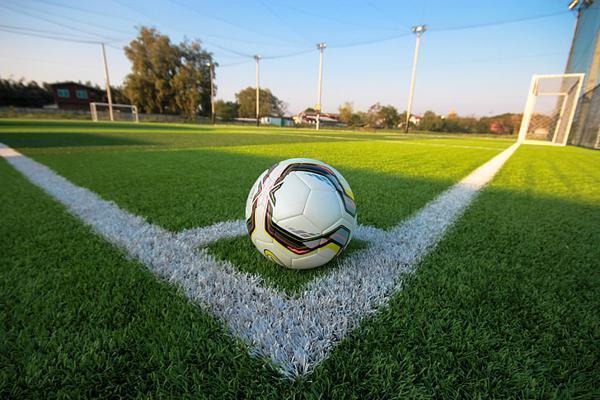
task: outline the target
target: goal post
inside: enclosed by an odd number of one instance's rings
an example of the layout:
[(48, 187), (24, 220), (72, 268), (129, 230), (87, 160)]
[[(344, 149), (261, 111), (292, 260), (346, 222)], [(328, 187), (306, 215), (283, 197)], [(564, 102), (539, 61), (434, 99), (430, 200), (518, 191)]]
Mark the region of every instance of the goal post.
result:
[[(117, 121), (132, 121), (137, 123), (139, 122), (139, 118), (137, 106), (124, 104), (116, 104), (112, 104), (114, 120)], [(90, 112), (92, 121), (96, 122), (104, 120), (110, 121), (109, 112), (110, 103), (92, 102), (90, 104)]]
[(543, 144), (563, 146), (567, 144), (568, 139), (584, 78), (584, 73), (574, 74), (533, 75), (519, 132), (519, 143)]

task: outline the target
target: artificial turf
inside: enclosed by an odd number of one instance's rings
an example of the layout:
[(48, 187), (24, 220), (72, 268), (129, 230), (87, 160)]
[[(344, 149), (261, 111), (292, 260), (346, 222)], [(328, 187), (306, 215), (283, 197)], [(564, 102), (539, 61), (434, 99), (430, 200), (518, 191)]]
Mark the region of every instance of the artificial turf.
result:
[[(386, 139), (384, 135), (372, 135), (334, 132), (315, 135), (309, 131), (287, 129), (258, 131), (254, 128), (191, 128), (185, 124), (170, 132), (167, 125), (134, 128), (121, 129), (121, 123), (115, 127), (79, 122), (56, 123), (43, 130), (46, 121), (19, 125), (20, 121), (4, 122), (0, 119), (0, 141), (47, 165), (76, 184), (89, 188), (108, 200), (112, 200), (132, 213), (144, 216), (151, 222), (175, 231), (243, 217), (244, 205), (248, 191), (260, 173), (276, 162), (286, 158), (303, 157), (317, 158), (334, 166), (346, 177), (356, 195), (360, 223), (386, 228), (394, 226), (452, 184), (511, 144), (508, 140), (483, 140), (454, 138), (440, 139), (436, 136), (419, 140), (412, 137), (399, 143)], [(110, 145), (103, 142), (109, 135), (114, 144)], [(345, 140), (336, 139), (344, 134)], [(281, 136), (288, 142), (281, 143)]]
[[(195, 305), (188, 303), (176, 288), (157, 280), (140, 264), (126, 259), (119, 250), (102, 240), (4, 162), (0, 160), (0, 213), (0, 398), (116, 397), (281, 398), (598, 398), (600, 282), (600, 170), (600, 153), (585, 149), (522, 146), (420, 267), (386, 307), (343, 340), (312, 374), (293, 382), (283, 380), (264, 360), (251, 358), (241, 344), (227, 335), (219, 323)], [(263, 160), (273, 148), (281, 158), (294, 151), (295, 145), (273, 144), (183, 151), (191, 155), (176, 160), (182, 151), (131, 151), (149, 156), (128, 164), (128, 156), (101, 159), (100, 153), (120, 154), (120, 148), (95, 153), (94, 146), (73, 146), (80, 150), (68, 156), (52, 145), (44, 155), (24, 129), (20, 134), (0, 131), (0, 141), (22, 140), (20, 149), (73, 180), (130, 209), (147, 207), (150, 215), (139, 213), (172, 229), (198, 225), (192, 206), (183, 214), (176, 206), (202, 174), (189, 178), (177, 168), (193, 161), (193, 153), (226, 155), (243, 161), (227, 164), (234, 171), (248, 167), (248, 158)], [(494, 140), (442, 139), (448, 146), (396, 145), (386, 154), (384, 142), (330, 155), (327, 145), (342, 145), (341, 141), (310, 143), (308, 154), (329, 155), (359, 193), (368, 189), (391, 193), (390, 201), (365, 200), (359, 212), (375, 207), (400, 221), (413, 210), (403, 199), (432, 181), (435, 188), (414, 209), (498, 151), (470, 148), (496, 146)], [(251, 182), (254, 170), (245, 175), (232, 172), (222, 179), (233, 184), (241, 176)], [(152, 181), (151, 170), (156, 172), (158, 194), (146, 187)], [(209, 178), (202, 182), (208, 190), (219, 190)], [(101, 185), (103, 179), (122, 181), (114, 187)], [(182, 219), (172, 225), (164, 223), (180, 213)], [(175, 160), (156, 158), (156, 154), (170, 154)], [(372, 223), (383, 226), (372, 209)], [(234, 202), (243, 202), (245, 188)], [(132, 166), (144, 165), (146, 169), (131, 171)], [(407, 185), (390, 185), (396, 178)], [(255, 146), (255, 156), (246, 154)], [(118, 198), (118, 190), (129, 192)], [(130, 136), (117, 131), (114, 136)]]
[(337, 257), (326, 264), (316, 268), (304, 270), (296, 270), (284, 268), (265, 258), (261, 253), (257, 251), (249, 238), (244, 236), (219, 240), (208, 246), (209, 253), (217, 259), (221, 261), (225, 260), (233, 262), (235, 267), (242, 271), (261, 276), (266, 284), (275, 287), (292, 295), (299, 292), (305, 285), (313, 279), (330, 271), (331, 269), (339, 267), (341, 262), (348, 256), (356, 251), (367, 248), (368, 243), (357, 239), (353, 239), (344, 251)]

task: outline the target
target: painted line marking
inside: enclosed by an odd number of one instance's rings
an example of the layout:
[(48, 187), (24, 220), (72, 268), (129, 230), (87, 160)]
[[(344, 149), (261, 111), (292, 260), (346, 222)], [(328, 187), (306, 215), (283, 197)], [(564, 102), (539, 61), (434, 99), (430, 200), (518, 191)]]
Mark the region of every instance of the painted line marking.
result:
[(444, 192), (403, 223), (388, 231), (362, 226), (358, 228), (356, 236), (371, 242), (371, 246), (348, 257), (338, 268), (310, 282), (298, 296), (291, 296), (265, 285), (261, 277), (241, 272), (228, 262), (215, 260), (206, 250), (195, 248), (227, 236), (235, 236), (241, 233), (240, 221), (225, 222), (176, 234), (165, 230), (123, 210), (114, 203), (102, 199), (90, 190), (74, 185), (45, 166), (0, 143), (0, 156), (31, 181), (57, 200), (98, 234), (144, 264), (159, 277), (182, 288), (189, 299), (200, 304), (229, 327), (230, 332), (248, 345), (252, 354), (269, 358), (285, 376), (291, 378), (311, 372), (318, 363), (327, 358), (337, 342), (358, 326), (361, 320), (386, 304), (402, 284), (404, 274), (414, 273), (420, 261), (433, 249), (456, 219), (460, 217), (482, 188), (489, 182), (519, 146), (514, 144), (484, 164), (458, 183)]

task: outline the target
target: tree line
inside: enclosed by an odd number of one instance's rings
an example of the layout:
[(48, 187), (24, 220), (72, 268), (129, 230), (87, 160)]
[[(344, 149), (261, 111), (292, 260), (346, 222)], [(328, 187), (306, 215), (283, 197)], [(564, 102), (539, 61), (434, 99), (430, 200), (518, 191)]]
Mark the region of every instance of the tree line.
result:
[[(477, 117), (462, 117), (453, 112), (446, 116), (438, 115), (432, 111), (426, 111), (416, 126), (414, 122), (409, 122), (409, 128), (427, 131), (456, 133), (460, 132), (467, 133), (479, 133), (516, 134), (521, 121), (521, 114), (506, 113), (494, 116), (475, 118)], [(369, 128), (374, 129), (383, 128), (387, 129), (404, 128), (406, 121), (406, 112), (400, 113), (393, 105), (383, 105), (376, 103), (365, 112), (361, 111), (355, 111), (352, 102), (346, 102), (338, 108), (340, 122), (352, 128)]]
[[(211, 112), (211, 75), (218, 64), (211, 53), (203, 49), (201, 41), (185, 39), (179, 43), (173, 43), (168, 36), (160, 33), (157, 29), (141, 26), (137, 36), (123, 49), (132, 66), (131, 72), (126, 76), (122, 87), (111, 88), (114, 102), (135, 104), (141, 112), (150, 113), (183, 115), (190, 120), (195, 120), (198, 115), (208, 116)], [(506, 114), (490, 117), (461, 117), (452, 112), (446, 116), (437, 115), (432, 111), (426, 111), (416, 128), (412, 123), (408, 128), (437, 132), (487, 132), (505, 134), (513, 134), (520, 124), (520, 114)], [(349, 101), (338, 108), (340, 122), (352, 128), (403, 128), (406, 120), (406, 112), (400, 113), (394, 106), (375, 103), (365, 111), (357, 111)], [(52, 102), (52, 95), (48, 84), (0, 79), (0, 105), (11, 105), (25, 107), (39, 107)], [(235, 94), (235, 101), (215, 101), (215, 116), (225, 122), (239, 118), (256, 118), (256, 88), (247, 87)], [(260, 88), (260, 116), (283, 116), (287, 110), (287, 105), (267, 88)], [(213, 91), (218, 90), (213, 81)]]

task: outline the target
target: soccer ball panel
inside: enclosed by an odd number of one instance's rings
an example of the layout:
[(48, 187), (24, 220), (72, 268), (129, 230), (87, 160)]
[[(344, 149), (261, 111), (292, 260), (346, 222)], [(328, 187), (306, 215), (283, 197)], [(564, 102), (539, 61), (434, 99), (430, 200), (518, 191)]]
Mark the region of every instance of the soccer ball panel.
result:
[(320, 229), (314, 224), (304, 215), (298, 215), (298, 216), (287, 218), (278, 222), (278, 225), (288, 231), (299, 237), (307, 239), (309, 238), (313, 238), (320, 235), (321, 233)]
[(305, 207), (310, 191), (309, 187), (294, 173), (293, 173), (286, 176), (281, 187), (272, 189), (274, 191), (273, 196), (275, 200), (273, 207), (273, 221), (276, 223), (286, 218), (301, 215)]
[(254, 198), (256, 195), (263, 179), (266, 174), (267, 174), (268, 170), (265, 170), (254, 183), (249, 193), (246, 203), (245, 211), (245, 215), (246, 219), (249, 219), (251, 215), (253, 202)]
[(326, 191), (330, 192), (335, 191), (335, 188), (327, 177), (313, 173), (304, 171), (300, 171), (296, 173), (299, 178), (309, 187), (311, 191)]
[(322, 234), (327, 229), (334, 223), (341, 218), (341, 200), (337, 192), (315, 191), (311, 191), (308, 197), (304, 214), (304, 216), (314, 223), (318, 228), (318, 232)]
[(305, 256), (301, 258), (292, 259), (292, 263), (291, 268), (296, 269), (308, 269), (317, 267), (325, 264), (328, 260), (321, 256), (315, 252), (316, 253)]

